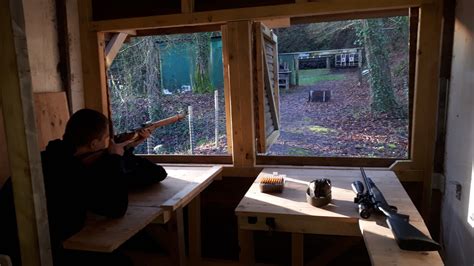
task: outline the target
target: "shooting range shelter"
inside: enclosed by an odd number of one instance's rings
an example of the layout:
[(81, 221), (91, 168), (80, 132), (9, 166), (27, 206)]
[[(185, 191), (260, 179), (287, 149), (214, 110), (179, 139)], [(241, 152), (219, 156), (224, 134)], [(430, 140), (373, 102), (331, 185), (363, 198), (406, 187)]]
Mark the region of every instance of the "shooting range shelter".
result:
[[(281, 167), (289, 176), (315, 168), (322, 170), (337, 167), (356, 167), (381, 168), (391, 174), (381, 175), (381, 180), (393, 174), (393, 180), (402, 184), (401, 194), (406, 200), (410, 197), (417, 209), (410, 208), (416, 215), (419, 211), (433, 238), (443, 243), (442, 258), (436, 253), (419, 260), (417, 264), (473, 265), (474, 230), (473, 153), (473, 93), (474, 35), (473, 0), (423, 0), (320, 0), (217, 1), (203, 0), (142, 1), (82, 0), (0, 0), (1, 64), (1, 109), (0, 138), (1, 144), (0, 187), (8, 176), (12, 176), (21, 245), (21, 252), (24, 265), (51, 265), (45, 195), (40, 160), (40, 151), (49, 140), (60, 137), (70, 113), (85, 107), (109, 115), (106, 70), (128, 37), (180, 33), (222, 31), (222, 39), (213, 41), (212, 50), (222, 44), (223, 55), (222, 64), (217, 54), (212, 73), (223, 72), (223, 78), (213, 73), (213, 83), (224, 86), (226, 106), (228, 154), (220, 156), (188, 155), (147, 156), (154, 162), (175, 166), (212, 165), (205, 172), (208, 179), (198, 178), (192, 200), (187, 197), (189, 191), (180, 191), (175, 202), (167, 207), (179, 206), (176, 213), (179, 236), (178, 264), (201, 265), (226, 265), (253, 264), (252, 257), (265, 264), (265, 248), (284, 247), (274, 255), (288, 256), (293, 266), (351, 258), (350, 248), (365, 243), (351, 228), (342, 228), (339, 236), (323, 236), (316, 240), (332, 246), (312, 261), (305, 260), (303, 250), (311, 241), (301, 228), (290, 228), (292, 224), (281, 220), (281, 225), (288, 226), (273, 244), (266, 242), (263, 234), (250, 235), (252, 231), (266, 228), (264, 217), (257, 217), (255, 223), (239, 230), (238, 226), (253, 219), (237, 222), (234, 210), (261, 171)], [(382, 158), (347, 158), (298, 156), (266, 156), (265, 149), (279, 136), (278, 67), (277, 39), (270, 29), (305, 23), (381, 17), (407, 15), (410, 20), (410, 122), (409, 158), (405, 160)], [(403, 253), (384, 253), (370, 244), (367, 248), (372, 264), (412, 257)], [(172, 88), (188, 81), (185, 77), (192, 71), (183, 69), (173, 81), (163, 80)], [(199, 224), (182, 223), (184, 203), (194, 206), (188, 214)], [(184, 224), (190, 225), (191, 246), (185, 254)], [(170, 52), (177, 65), (183, 60), (188, 48)], [(337, 175), (352, 178), (353, 171), (337, 169)], [(281, 54), (280, 60), (295, 68), (292, 58)], [(239, 249), (239, 241), (254, 244)], [(297, 77), (292, 76), (289, 83), (294, 84)], [(264, 104), (269, 103), (269, 110), (263, 111)], [(170, 218), (166, 216), (159, 216), (167, 222)], [(312, 232), (319, 232), (315, 223)], [(218, 172), (214, 166), (223, 166)], [(285, 205), (275, 199), (275, 204)]]

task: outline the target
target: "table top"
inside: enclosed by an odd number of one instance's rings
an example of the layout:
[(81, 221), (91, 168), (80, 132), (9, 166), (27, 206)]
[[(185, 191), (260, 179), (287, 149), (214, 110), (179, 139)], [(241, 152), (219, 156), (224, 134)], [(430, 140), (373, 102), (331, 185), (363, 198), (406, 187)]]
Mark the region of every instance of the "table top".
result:
[[(378, 215), (374, 215), (368, 220), (360, 219), (357, 206), (353, 201), (355, 194), (352, 190), (351, 183), (356, 180), (363, 180), (359, 168), (344, 169), (314, 168), (279, 168), (264, 168), (245, 195), (235, 211), (238, 216), (252, 216), (281, 217), (313, 219), (321, 225), (334, 225), (340, 221), (358, 223), (363, 236), (373, 264), (379, 265), (396, 262), (401, 266), (401, 261), (408, 263), (422, 260), (434, 265), (440, 265), (442, 262), (438, 252), (422, 252), (404, 251), (398, 248), (390, 229), (385, 224), (385, 217)], [(399, 212), (410, 216), (410, 223), (429, 236), (429, 232), (422, 218), (396, 176), (392, 171), (384, 170), (374, 170), (366, 169), (367, 176), (371, 178), (383, 194), (389, 204), (397, 206)], [(310, 181), (319, 178), (330, 178), (332, 185), (332, 201), (329, 205), (319, 208), (312, 206), (306, 202), (306, 190)], [(282, 193), (261, 193), (259, 189), (259, 178), (272, 175), (276, 172), (285, 176), (285, 186)], [(328, 230), (338, 230), (338, 226), (327, 226)], [(341, 232), (333, 232), (338, 235)]]
[(143, 189), (132, 190), (129, 194), (129, 206), (150, 207), (161, 207), (167, 210), (172, 210), (184, 206), (210, 184), (222, 171), (222, 166), (164, 166), (168, 174), (167, 178), (159, 183), (150, 186)]
[(129, 194), (129, 205), (125, 216), (117, 219), (110, 219), (95, 215), (88, 215), (85, 227), (79, 232), (67, 240), (63, 244), (64, 248), (68, 249), (101, 252), (112, 252), (138, 232), (165, 212), (169, 212), (186, 205), (212, 182), (222, 172), (222, 166), (163, 166), (168, 174), (167, 178), (161, 182), (153, 185), (144, 189), (131, 191)]
[(100, 216), (92, 214), (88, 214), (85, 227), (79, 232), (68, 239), (63, 243), (63, 247), (67, 249), (102, 252), (112, 252), (131, 237), (137, 233), (164, 212), (161, 208), (147, 207), (137, 207), (129, 206), (124, 217), (116, 219), (110, 219)]

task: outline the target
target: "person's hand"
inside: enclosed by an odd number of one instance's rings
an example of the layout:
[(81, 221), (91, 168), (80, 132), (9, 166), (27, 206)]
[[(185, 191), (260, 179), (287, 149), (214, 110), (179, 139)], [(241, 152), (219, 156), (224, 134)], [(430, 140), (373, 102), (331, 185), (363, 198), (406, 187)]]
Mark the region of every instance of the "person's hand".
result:
[(116, 154), (122, 156), (123, 156), (125, 147), (133, 142), (133, 140), (126, 141), (121, 143), (115, 143), (112, 138), (109, 143), (108, 150), (109, 154)]
[(151, 136), (151, 130), (147, 128), (143, 129), (141, 129), (137, 132), (138, 136), (138, 139), (135, 141), (128, 144), (127, 147), (135, 147), (142, 143), (146, 139)]

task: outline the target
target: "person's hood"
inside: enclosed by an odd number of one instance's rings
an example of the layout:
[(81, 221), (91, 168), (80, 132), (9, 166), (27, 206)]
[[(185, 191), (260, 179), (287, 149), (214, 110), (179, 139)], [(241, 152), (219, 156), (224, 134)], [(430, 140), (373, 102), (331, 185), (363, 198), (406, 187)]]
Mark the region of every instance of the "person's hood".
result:
[(58, 139), (49, 142), (44, 152), (46, 154), (51, 157), (69, 157), (69, 156), (73, 157), (74, 155), (75, 150), (72, 144), (68, 143), (65, 141)]

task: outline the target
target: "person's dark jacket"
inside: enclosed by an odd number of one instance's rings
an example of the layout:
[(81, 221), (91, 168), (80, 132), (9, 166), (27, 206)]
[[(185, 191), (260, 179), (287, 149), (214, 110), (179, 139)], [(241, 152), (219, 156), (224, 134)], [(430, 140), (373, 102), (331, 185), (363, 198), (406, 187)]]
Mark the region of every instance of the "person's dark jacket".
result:
[[(106, 154), (91, 166), (86, 168), (79, 159), (74, 156), (74, 147), (63, 140), (54, 140), (49, 143), (45, 151), (41, 153), (46, 197), (53, 258), (55, 265), (64, 265), (62, 257), (62, 242), (83, 228), (87, 210), (113, 219), (124, 215), (128, 206), (128, 197), (127, 186), (145, 185), (160, 181), (166, 177), (166, 173), (163, 168), (152, 163), (145, 159), (137, 157), (128, 152), (123, 156)], [(6, 228), (7, 232), (0, 231), (0, 253), (6, 253), (14, 258), (14, 265), (20, 265), (18, 242), (11, 180), (10, 178), (0, 191), (0, 215), (2, 222), (2, 227)], [(145, 167), (149, 172), (145, 170), (136, 167)]]

